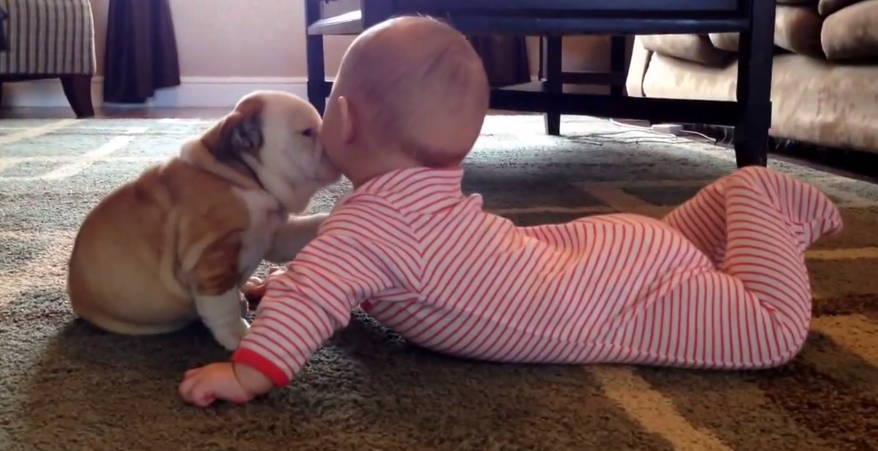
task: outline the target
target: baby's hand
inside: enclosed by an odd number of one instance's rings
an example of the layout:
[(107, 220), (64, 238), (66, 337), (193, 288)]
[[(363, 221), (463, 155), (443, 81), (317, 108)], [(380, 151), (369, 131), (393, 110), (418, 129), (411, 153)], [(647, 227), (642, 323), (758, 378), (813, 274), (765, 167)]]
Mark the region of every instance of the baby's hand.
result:
[(269, 379), (256, 370), (245, 365), (224, 362), (211, 364), (203, 367), (187, 371), (178, 389), (180, 396), (187, 402), (200, 407), (206, 407), (218, 400), (236, 403), (247, 403), (257, 396), (268, 392), (273, 386)]
[(284, 271), (280, 268), (274, 268), (269, 271), (269, 277), (264, 281), (257, 277), (252, 277), (242, 286), (241, 290), (251, 309), (255, 309), (258, 305), (265, 293), (267, 286), (267, 279)]

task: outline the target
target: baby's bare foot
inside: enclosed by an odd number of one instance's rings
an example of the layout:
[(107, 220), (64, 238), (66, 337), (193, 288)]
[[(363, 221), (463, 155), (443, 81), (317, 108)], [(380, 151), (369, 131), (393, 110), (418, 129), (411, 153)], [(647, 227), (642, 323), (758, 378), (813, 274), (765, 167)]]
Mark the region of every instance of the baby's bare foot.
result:
[[(267, 285), (267, 276), (265, 280), (261, 278), (253, 276), (242, 286), (241, 290), (243, 295), (251, 309), (255, 309), (258, 305), (265, 293)], [(282, 268), (274, 267), (269, 269), (268, 273), (268, 277), (280, 272), (284, 272)]]
[(252, 277), (241, 287), (241, 291), (246, 302), (252, 310), (256, 307), (264, 294), (265, 286), (263, 280), (257, 277)]

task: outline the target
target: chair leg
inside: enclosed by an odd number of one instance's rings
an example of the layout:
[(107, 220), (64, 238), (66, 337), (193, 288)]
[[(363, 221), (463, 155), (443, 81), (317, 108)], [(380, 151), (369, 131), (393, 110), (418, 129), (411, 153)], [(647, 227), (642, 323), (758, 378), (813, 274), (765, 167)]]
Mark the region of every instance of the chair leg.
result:
[(322, 35), (308, 35), (307, 30), (308, 26), (320, 19), (320, 0), (305, 0), (306, 24), (306, 49), (307, 71), (307, 93), (309, 102), (316, 108), (321, 115), (324, 113), (328, 94), (325, 83), (326, 79), (325, 69), (324, 46), (324, 39)]
[[(545, 79), (542, 83), (543, 91), (551, 93), (562, 93), (563, 87), (561, 78), (562, 68), (562, 38), (559, 36), (543, 38), (546, 46), (545, 60), (540, 63), (545, 64)], [(547, 134), (553, 136), (560, 136), (560, 121), (561, 115), (559, 111), (551, 107), (545, 114), (545, 125)]]
[(737, 92), (737, 102), (741, 106), (734, 136), (734, 144), (737, 166), (742, 167), (753, 165), (766, 166), (769, 141), (772, 109), (770, 100), (773, 56), (773, 37), (775, 17), (775, 7), (767, 2), (751, 0), (751, 26), (749, 31), (740, 34), (740, 41)]
[(92, 100), (92, 76), (88, 75), (64, 75), (60, 77), (63, 90), (67, 99), (77, 118), (83, 118), (94, 117), (95, 113)]

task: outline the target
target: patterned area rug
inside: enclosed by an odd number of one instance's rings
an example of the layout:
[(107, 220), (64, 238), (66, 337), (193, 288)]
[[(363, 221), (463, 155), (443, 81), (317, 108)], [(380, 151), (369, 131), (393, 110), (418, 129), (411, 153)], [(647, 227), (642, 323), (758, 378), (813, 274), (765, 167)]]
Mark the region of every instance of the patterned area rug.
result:
[[(456, 360), (415, 349), (358, 313), (353, 324), (312, 360), (306, 372), (291, 386), (243, 408), (225, 405), (203, 410), (182, 405), (175, 388), (185, 369), (226, 357), (200, 326), (169, 336), (146, 338), (118, 337), (99, 332), (73, 319), (64, 294), (65, 264), (76, 228), (88, 210), (110, 189), (136, 176), (145, 166), (175, 153), (181, 141), (209, 127), (207, 120), (130, 120), (2, 121), (0, 125), (0, 447), (4, 451), (56, 450), (302, 450), (646, 450), (789, 451), (878, 449), (878, 217), (878, 186), (775, 160), (771, 166), (821, 186), (843, 209), (847, 229), (842, 235), (822, 243), (807, 255), (815, 292), (813, 333), (803, 352), (792, 364), (777, 370), (742, 373), (699, 372), (656, 368), (501, 365)], [(564, 221), (586, 215), (625, 210), (659, 217), (710, 181), (735, 169), (731, 151), (587, 118), (567, 118), (561, 127), (566, 137), (549, 137), (542, 133), (542, 118), (531, 116), (491, 116), (476, 150), (467, 162), (466, 191), (483, 193), (488, 208), (524, 224)], [(348, 187), (344, 183), (320, 194), (312, 208), (325, 211)]]

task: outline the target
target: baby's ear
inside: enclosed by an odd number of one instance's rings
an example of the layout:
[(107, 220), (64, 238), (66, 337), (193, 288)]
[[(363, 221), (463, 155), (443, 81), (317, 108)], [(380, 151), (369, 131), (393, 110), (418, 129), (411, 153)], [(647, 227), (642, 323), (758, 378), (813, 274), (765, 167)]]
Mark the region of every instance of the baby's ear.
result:
[(354, 118), (351, 113), (350, 105), (347, 98), (343, 96), (340, 96), (336, 99), (339, 118), (339, 122), (341, 126), (341, 137), (343, 142), (348, 143), (354, 139), (355, 135), (356, 125), (354, 122)]

